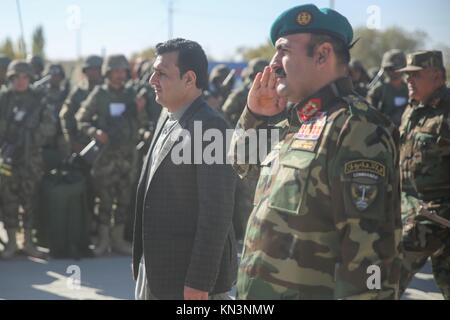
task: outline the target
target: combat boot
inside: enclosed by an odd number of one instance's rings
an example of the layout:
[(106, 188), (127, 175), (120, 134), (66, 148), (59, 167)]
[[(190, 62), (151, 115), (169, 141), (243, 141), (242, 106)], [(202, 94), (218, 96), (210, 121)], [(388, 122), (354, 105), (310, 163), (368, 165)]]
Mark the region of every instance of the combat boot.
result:
[(28, 228), (24, 229), (24, 241), (23, 252), (28, 256), (29, 256), (42, 259), (46, 257), (45, 253), (38, 250), (34, 244), (32, 238), (32, 229)]
[(110, 245), (109, 228), (109, 226), (101, 224), (99, 227), (99, 239), (98, 243), (93, 251), (95, 256), (101, 256), (105, 254), (108, 250)]
[(15, 229), (7, 229), (6, 232), (7, 230), (8, 241), (5, 247), (4, 251), (2, 251), (0, 255), (2, 259), (11, 259), (17, 251), (18, 249), (17, 245), (16, 236), (17, 229), (13, 228)]
[(132, 249), (131, 244), (124, 240), (124, 234), (125, 226), (124, 224), (120, 224), (113, 227), (111, 235), (112, 239), (112, 250), (118, 253), (126, 255), (131, 255), (132, 253)]

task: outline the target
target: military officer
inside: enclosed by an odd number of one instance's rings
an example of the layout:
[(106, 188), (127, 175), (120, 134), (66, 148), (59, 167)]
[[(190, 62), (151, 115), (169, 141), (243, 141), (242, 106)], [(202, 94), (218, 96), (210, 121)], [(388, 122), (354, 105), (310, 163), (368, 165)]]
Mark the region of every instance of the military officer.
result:
[(450, 116), (450, 90), (445, 86), (446, 74), (441, 51), (422, 51), (408, 55), (407, 66), (399, 71), (407, 73), (410, 102), (404, 113), (400, 130), (401, 138), (400, 160), (402, 184), (402, 201), (403, 237), (404, 257), (400, 285), (401, 293), (405, 290), (414, 274), (419, 271), (431, 256), (434, 277), (445, 298), (450, 300)]
[[(309, 4), (294, 7), (281, 14), (272, 25), (270, 38), (277, 49), (270, 66), (256, 76), (233, 138), (231, 148), (236, 170), (242, 176), (260, 175), (254, 201), (255, 205), (247, 226), (237, 284), (238, 298), (243, 299), (394, 299), (398, 297), (399, 258), (401, 227), (398, 156), (398, 132), (389, 120), (363, 100), (353, 91), (351, 80), (348, 76), (349, 50), (352, 45), (353, 31), (347, 19), (336, 11)], [(279, 143), (273, 143), (271, 152), (258, 163), (250, 163), (251, 155), (241, 155), (239, 150), (257, 150), (244, 133), (249, 129), (279, 131)], [(287, 119), (270, 128), (267, 119), (286, 109), (286, 99), (289, 103)]]

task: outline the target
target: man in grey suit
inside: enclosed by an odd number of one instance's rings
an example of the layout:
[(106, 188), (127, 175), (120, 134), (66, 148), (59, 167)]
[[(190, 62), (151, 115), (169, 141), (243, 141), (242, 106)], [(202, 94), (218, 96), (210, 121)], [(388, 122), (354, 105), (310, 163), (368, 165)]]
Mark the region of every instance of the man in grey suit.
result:
[[(219, 114), (208, 106), (202, 97), (202, 91), (208, 86), (207, 59), (202, 47), (195, 42), (182, 39), (173, 39), (156, 46), (157, 56), (150, 82), (156, 93), (156, 101), (164, 107), (161, 113), (149, 151), (145, 159), (137, 189), (133, 249), (133, 270), (136, 284), (136, 299), (184, 299), (188, 300), (225, 299), (236, 279), (237, 267), (237, 256), (235, 239), (232, 223), (236, 177), (230, 165), (225, 162), (226, 153), (225, 136), (227, 124)], [(223, 135), (223, 149), (214, 156), (221, 161), (214, 162), (199, 160), (208, 144), (203, 141), (203, 132), (210, 129)], [(173, 161), (182, 153), (184, 162)], [(197, 129), (199, 124), (202, 128), (202, 134)]]

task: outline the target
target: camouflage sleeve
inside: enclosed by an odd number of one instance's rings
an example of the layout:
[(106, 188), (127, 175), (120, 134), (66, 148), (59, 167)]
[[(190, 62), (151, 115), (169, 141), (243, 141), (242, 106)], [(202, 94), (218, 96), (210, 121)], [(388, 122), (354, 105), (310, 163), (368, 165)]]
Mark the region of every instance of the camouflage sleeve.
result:
[(247, 91), (245, 90), (238, 90), (232, 92), (224, 103), (222, 107), (222, 109), (228, 121), (233, 124), (237, 122), (240, 112), (241, 109), (242, 111), (242, 107), (246, 105), (247, 95), (246, 96)]
[(78, 129), (84, 134), (89, 137), (93, 138), (95, 137), (97, 128), (93, 124), (93, 117), (97, 114), (98, 102), (98, 92), (97, 88), (91, 92), (87, 98), (81, 105), (80, 109), (76, 112), (75, 117), (77, 124)]
[(399, 245), (401, 237), (400, 198), (400, 183), (398, 157), (398, 132), (394, 132), (372, 123), (363, 117), (351, 116), (346, 121), (339, 135), (335, 149), (330, 147), (328, 173), (332, 188), (337, 192), (332, 192), (333, 216), (336, 228), (340, 235), (340, 260), (335, 269), (335, 299), (396, 299), (398, 294), (399, 266)]
[(75, 118), (75, 114), (77, 110), (78, 110), (80, 106), (80, 102), (77, 96), (77, 91), (72, 92), (63, 105), (59, 114), (59, 116), (63, 133), (65, 139), (69, 144), (73, 144), (77, 131), (77, 123)]
[(48, 143), (49, 139), (56, 135), (57, 131), (57, 122), (55, 122), (53, 113), (45, 104), (40, 107), (42, 108), (39, 125), (34, 135), (34, 141), (37, 146), (41, 147)]
[[(228, 157), (235, 170), (241, 178), (248, 177), (259, 177), (259, 165), (260, 163), (271, 149), (269, 142), (272, 140), (270, 134), (273, 130), (269, 130), (268, 117), (258, 116), (252, 113), (246, 106), (238, 122), (232, 137)], [(264, 143), (260, 143), (260, 139), (266, 139), (268, 143), (263, 145), (267, 146), (265, 154), (260, 154), (260, 146)]]

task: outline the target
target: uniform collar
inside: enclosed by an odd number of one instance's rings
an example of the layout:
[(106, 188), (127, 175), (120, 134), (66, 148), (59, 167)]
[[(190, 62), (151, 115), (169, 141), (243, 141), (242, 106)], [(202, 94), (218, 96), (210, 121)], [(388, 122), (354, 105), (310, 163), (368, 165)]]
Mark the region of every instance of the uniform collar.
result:
[(332, 107), (332, 103), (340, 97), (346, 96), (353, 93), (353, 85), (351, 79), (348, 77), (342, 77), (330, 83), (299, 103), (290, 107), (289, 122), (293, 125), (299, 125), (310, 120), (318, 111), (324, 112), (328, 111)]
[(411, 103), (414, 107), (416, 109), (424, 108), (430, 106), (428, 107), (436, 108), (440, 105), (441, 101), (445, 98), (448, 88), (444, 85), (438, 89), (429, 97), (425, 103), (421, 103), (415, 100), (412, 100)]

